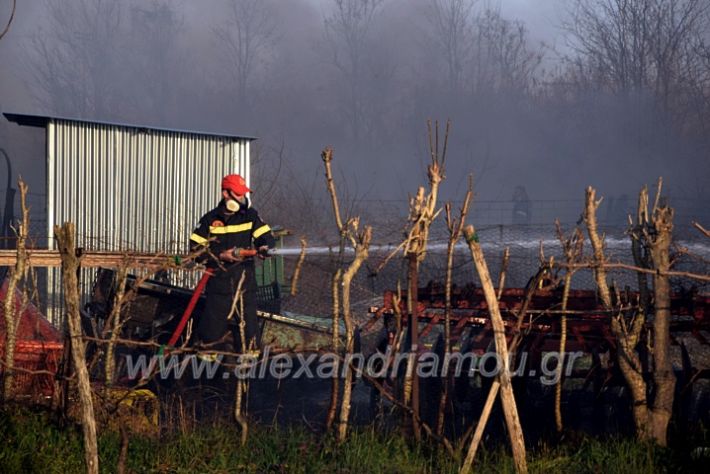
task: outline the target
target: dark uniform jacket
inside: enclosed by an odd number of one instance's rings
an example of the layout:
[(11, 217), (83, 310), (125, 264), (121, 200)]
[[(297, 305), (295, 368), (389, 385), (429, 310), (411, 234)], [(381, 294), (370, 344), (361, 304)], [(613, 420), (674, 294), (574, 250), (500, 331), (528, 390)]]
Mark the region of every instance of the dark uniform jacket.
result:
[(228, 213), (223, 200), (216, 208), (210, 211), (201, 218), (199, 224), (190, 237), (192, 251), (199, 250), (202, 246), (209, 245), (209, 252), (201, 259), (213, 273), (213, 277), (208, 281), (207, 292), (233, 294), (237, 287), (243, 271), (247, 272), (244, 289), (250, 288), (254, 283), (254, 260), (250, 258), (241, 262), (231, 263), (217, 260), (222, 251), (234, 248), (246, 249), (267, 246), (272, 249), (275, 244), (275, 240), (271, 233), (270, 227), (262, 221), (255, 209), (244, 205), (236, 213)]

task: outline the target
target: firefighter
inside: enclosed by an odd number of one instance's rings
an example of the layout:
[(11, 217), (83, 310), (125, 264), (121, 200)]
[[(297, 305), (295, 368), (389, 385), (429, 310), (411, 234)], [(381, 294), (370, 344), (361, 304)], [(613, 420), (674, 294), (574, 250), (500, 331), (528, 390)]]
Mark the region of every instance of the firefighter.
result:
[[(202, 260), (212, 274), (207, 284), (207, 299), (205, 308), (197, 324), (196, 334), (200, 342), (205, 345), (220, 341), (230, 327), (234, 336), (235, 348), (239, 353), (259, 349), (259, 328), (256, 311), (256, 285), (254, 258), (240, 258), (234, 250), (256, 248), (260, 257), (265, 258), (269, 249), (274, 247), (275, 240), (268, 225), (262, 221), (255, 209), (251, 207), (247, 193), (251, 192), (242, 176), (233, 174), (224, 177), (221, 184), (221, 200), (217, 207), (203, 216), (190, 238), (192, 251), (198, 251), (207, 246), (207, 251), (202, 255)], [(230, 319), (232, 305), (242, 274), (246, 275), (242, 285), (243, 295), (243, 314), (240, 314), (240, 305), (237, 305), (235, 313)], [(244, 319), (246, 344), (242, 341), (238, 326), (240, 318)]]

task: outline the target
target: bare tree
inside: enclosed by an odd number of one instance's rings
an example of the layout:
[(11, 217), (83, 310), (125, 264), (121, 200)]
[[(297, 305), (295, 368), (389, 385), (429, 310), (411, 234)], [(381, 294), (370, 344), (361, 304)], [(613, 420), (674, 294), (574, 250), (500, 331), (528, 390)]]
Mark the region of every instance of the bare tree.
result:
[[(451, 201), (445, 204), (445, 215), (449, 236), (447, 247), (447, 259), (445, 289), (445, 307), (444, 340), (445, 353), (448, 354), (452, 352), (451, 339), (451, 331), (452, 299), (453, 264), (455, 247), (462, 233), (473, 193), (473, 176), (470, 175), (468, 188), (458, 218), (452, 217), (451, 210)], [(436, 432), (438, 436), (442, 436), (444, 432), (445, 413), (449, 387), (449, 373), (443, 374), (443, 385), (439, 405), (436, 428)]]
[[(366, 225), (363, 231), (359, 231), (359, 218), (352, 218), (350, 222), (351, 233), (357, 241), (355, 247), (355, 257), (346, 270), (342, 275), (341, 286), (343, 320), (346, 328), (346, 345), (345, 349), (346, 359), (354, 354), (355, 346), (355, 328), (351, 311), (351, 305), (350, 294), (352, 281), (363, 263), (367, 260), (372, 234), (372, 228)], [(337, 437), (340, 443), (345, 442), (351, 409), (353, 370), (347, 370), (343, 386), (342, 400)]]
[[(640, 193), (637, 221), (630, 233), (635, 246), (642, 246), (650, 258), (644, 262), (653, 268), (637, 267), (637, 271), (648, 271), (653, 274), (654, 297), (652, 330), (647, 341), (653, 360), (652, 380), (644, 379), (642, 359), (637, 348), (643, 339), (643, 332), (646, 321), (646, 307), (642, 302), (635, 311), (622, 308), (618, 291), (615, 298), (607, 282), (606, 267), (608, 263), (604, 254), (604, 243), (597, 230), (596, 211), (601, 201), (596, 200), (595, 190), (589, 186), (587, 190), (584, 217), (593, 251), (595, 277), (603, 305), (617, 313), (612, 319), (612, 331), (618, 342), (617, 356), (620, 369), (629, 387), (633, 404), (633, 412), (637, 435), (641, 439), (650, 439), (662, 446), (667, 446), (667, 431), (672, 412), (675, 384), (670, 357), (670, 291), (669, 276), (671, 264), (669, 248), (672, 240), (673, 210), (665, 204), (661, 198), (662, 180), (659, 181), (656, 197), (650, 213), (648, 208), (649, 202), (648, 191), (645, 186)], [(639, 280), (642, 285), (646, 282)]]
[(502, 17), (499, 10), (488, 8), (476, 17), (473, 57), (473, 85), (474, 91), (484, 92), (489, 90), (518, 91), (524, 92), (529, 90), (535, 73), (542, 62), (542, 51), (530, 48), (527, 29), (522, 22), (509, 20)]
[[(321, 157), (324, 163), (326, 184), (331, 200), (335, 222), (340, 236), (339, 251), (341, 261), (348, 236), (348, 224), (343, 222), (338, 196), (332, 172), (333, 149), (327, 146), (321, 153)], [(333, 302), (332, 305), (332, 350), (337, 352), (340, 344), (339, 330), (341, 310), (341, 299), (342, 269), (340, 266), (334, 272), (331, 286)], [(332, 380), (331, 391), (331, 399), (326, 421), (326, 425), (329, 430), (335, 420), (340, 389), (339, 377), (335, 374)]]
[(445, 66), (446, 86), (457, 97), (466, 91), (477, 93), (487, 93), (503, 89), (507, 91), (517, 89), (524, 92), (528, 90), (534, 75), (542, 59), (542, 52), (530, 47), (527, 30), (524, 23), (503, 18), (499, 9), (491, 7), (486, 1), (479, 10), (477, 0), (429, 0), (429, 9), (427, 17), (436, 54), (441, 58)]
[[(340, 344), (338, 327), (340, 323), (340, 313), (345, 325), (345, 357), (346, 363), (353, 355), (355, 348), (355, 328), (351, 311), (350, 289), (352, 281), (363, 263), (367, 260), (372, 234), (372, 228), (366, 225), (362, 231), (359, 227), (360, 221), (359, 217), (349, 218), (343, 222), (338, 196), (333, 178), (331, 165), (333, 157), (333, 149), (326, 146), (321, 155), (325, 168), (326, 186), (330, 195), (335, 221), (340, 234), (340, 260), (332, 281), (333, 310), (332, 331), (332, 348), (336, 353)], [(343, 384), (342, 400), (337, 433), (338, 443), (344, 442), (346, 437), (350, 414), (352, 393), (352, 379), (353, 373), (351, 367), (347, 367)], [(338, 400), (339, 382), (336, 373), (333, 379), (331, 395), (331, 402), (327, 416), (326, 425), (329, 429), (335, 419)], [(343, 253), (347, 240), (351, 243), (355, 253), (355, 257), (344, 272), (341, 266)]]
[(707, 120), (710, 116), (710, 37), (708, 33), (710, 24), (697, 31), (694, 42), (686, 46), (686, 53), (689, 57), (696, 56), (696, 60), (688, 62), (684, 80), (685, 88), (684, 104), (687, 110), (691, 111), (696, 118), (697, 130), (701, 136), (707, 137), (710, 130), (710, 124)]
[(45, 0), (41, 25), (33, 37), (24, 60), (38, 87), (33, 88), (34, 99), (50, 112), (63, 116), (105, 120), (121, 119), (129, 115), (132, 122), (143, 113), (158, 121), (165, 121), (174, 118), (179, 99), (180, 86), (185, 80), (186, 74), (178, 70), (182, 65), (177, 54), (184, 54), (180, 48), (183, 20), (176, 5), (166, 0), (143, 1), (131, 0), (123, 2), (80, 0), (61, 2)]
[(674, 91), (681, 84), (683, 75), (697, 57), (690, 53), (688, 46), (699, 31), (707, 25), (708, 3), (702, 0), (575, 0), (570, 16), (564, 26), (568, 34), (568, 42), (577, 55), (571, 59), (578, 72), (578, 78), (614, 92), (652, 92), (663, 106), (668, 107)]
[(108, 0), (76, 0), (72, 3), (47, 1), (43, 10), (47, 18), (45, 28), (39, 30), (33, 39), (27, 56), (28, 66), (38, 86), (35, 98), (42, 105), (56, 113), (84, 117), (115, 117), (123, 102), (116, 82), (125, 71), (121, 64), (124, 38), (121, 31), (122, 21), (121, 3)]
[(429, 184), (428, 191), (421, 185), (416, 195), (410, 198), (410, 208), (407, 229), (407, 234), (404, 245), (404, 254), (407, 261), (407, 310), (409, 318), (408, 328), (410, 333), (410, 356), (408, 362), (403, 391), (405, 404), (411, 399), (412, 419), (413, 430), (416, 438), (420, 438), (419, 406), (420, 402), (419, 385), (419, 378), (416, 370), (419, 328), (418, 303), (418, 295), (419, 269), (426, 256), (431, 226), (442, 210), (437, 210), (440, 185), (445, 178), (445, 168), (450, 128), (450, 121), (447, 121), (443, 143), (441, 148), (439, 142), (439, 124), (436, 120), (433, 130), (431, 121), (427, 121), (430, 163), (427, 167), (427, 173)]
[(236, 84), (237, 97), (239, 105), (248, 107), (251, 92), (254, 86), (259, 69), (264, 67), (276, 39), (276, 25), (273, 12), (268, 2), (261, 0), (234, 0), (229, 3), (229, 11), (226, 23), (214, 29), (215, 34), (227, 51), (231, 64)]
[[(567, 310), (570, 290), (573, 276), (576, 270), (572, 268), (567, 268), (564, 277), (562, 301), (561, 303), (560, 336), (559, 353), (562, 358), (559, 363), (557, 369), (557, 376), (558, 381), (555, 388), (555, 408), (554, 406), (556, 428), (559, 434), (563, 429), (563, 424), (561, 404), (563, 387), (563, 376), (564, 356), (566, 351), (567, 329)], [(584, 239), (582, 232), (578, 227), (574, 229), (569, 236), (565, 235), (560, 224), (559, 219), (555, 221), (558, 238), (560, 242), (566, 262), (571, 265), (580, 260), (582, 256)]]
[(185, 53), (179, 42), (183, 35), (184, 20), (174, 2), (166, 0), (157, 0), (146, 2), (138, 0), (133, 2), (127, 12), (130, 28), (126, 40), (131, 53), (127, 60), (130, 73), (130, 82), (134, 93), (129, 95), (131, 106), (138, 110), (149, 110), (154, 119), (162, 123), (169, 122), (174, 115), (182, 98), (180, 94), (181, 87), (185, 82), (185, 74), (179, 70), (181, 55)]
[(5, 27), (4, 27), (2, 31), (0, 31), (0, 39), (1, 39), (6, 35), (9, 30), (14, 18), (16, 9), (16, 5), (17, 1), (16, 0), (12, 0), (12, 6), (11, 13)]
[(17, 259), (14, 267), (10, 269), (3, 308), (5, 323), (5, 351), (3, 363), (5, 370), (3, 384), (3, 401), (10, 400), (14, 395), (14, 378), (13, 374), (17, 334), (22, 313), (25, 309), (28, 301), (27, 291), (25, 287), (18, 306), (16, 299), (16, 292), (27, 279), (29, 269), (28, 265), (27, 244), (29, 225), (29, 211), (26, 201), (28, 187), (21, 178), (18, 184), (21, 196), (22, 218), (16, 231), (17, 239)]
[(474, 14), (473, 10), (476, 0), (430, 0), (428, 19), (431, 25), (433, 36), (438, 52), (443, 58), (446, 64), (447, 80), (448, 87), (455, 93), (459, 92), (464, 81), (465, 70), (468, 66), (473, 45), (473, 22)]
[(372, 27), (377, 14), (381, 10), (384, 0), (334, 0), (334, 11), (324, 19), (324, 30), (325, 40), (331, 56), (332, 63), (337, 69), (346, 85), (344, 112), (347, 116), (353, 138), (355, 142), (359, 141), (366, 126), (365, 120), (368, 115), (366, 111), (368, 107), (367, 92), (365, 87), (367, 70), (371, 63), (368, 59), (371, 55), (371, 39)]

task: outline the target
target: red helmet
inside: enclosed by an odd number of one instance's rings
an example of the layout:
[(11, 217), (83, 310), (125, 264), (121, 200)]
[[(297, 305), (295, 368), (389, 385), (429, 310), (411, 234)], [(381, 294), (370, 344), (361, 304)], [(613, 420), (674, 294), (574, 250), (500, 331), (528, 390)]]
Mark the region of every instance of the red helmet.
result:
[(225, 190), (230, 191), (237, 196), (242, 196), (251, 191), (246, 185), (246, 182), (243, 177), (237, 174), (233, 174), (223, 177), (221, 185), (222, 189)]

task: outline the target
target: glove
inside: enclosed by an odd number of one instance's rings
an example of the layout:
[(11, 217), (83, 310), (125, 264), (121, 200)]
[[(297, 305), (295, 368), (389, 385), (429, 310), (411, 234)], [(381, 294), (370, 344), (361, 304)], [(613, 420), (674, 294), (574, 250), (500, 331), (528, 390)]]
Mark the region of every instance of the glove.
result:
[(235, 255), (234, 252), (235, 249), (231, 248), (233, 249), (229, 249), (222, 251), (219, 255), (219, 259), (223, 261), (233, 263), (242, 261), (243, 259), (238, 256)]

